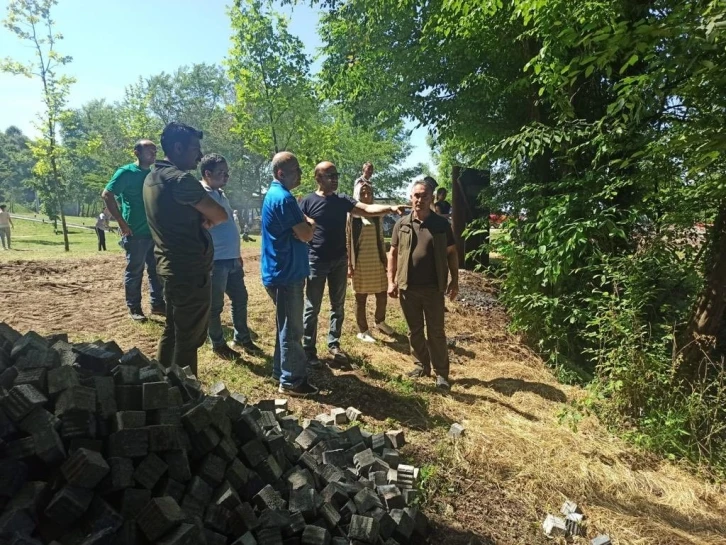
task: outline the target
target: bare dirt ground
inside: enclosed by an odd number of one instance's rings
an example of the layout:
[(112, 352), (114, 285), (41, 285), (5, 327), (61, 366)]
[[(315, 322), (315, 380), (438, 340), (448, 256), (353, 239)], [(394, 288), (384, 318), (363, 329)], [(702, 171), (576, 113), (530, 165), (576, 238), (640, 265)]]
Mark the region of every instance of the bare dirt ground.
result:
[[(555, 513), (567, 497), (581, 504), (589, 521), (588, 538), (601, 531), (611, 534), (614, 544), (726, 544), (726, 488), (670, 462), (631, 447), (610, 433), (592, 416), (582, 417), (575, 432), (559, 420), (571, 400), (585, 396), (581, 389), (559, 385), (538, 358), (506, 331), (507, 319), (490, 285), (478, 276), (464, 275), (461, 301), (449, 305), (447, 333), (455, 342), (451, 349), (453, 389), (449, 396), (438, 395), (430, 382), (413, 383), (401, 377), (410, 366), (403, 322), (397, 302), (391, 300), (388, 321), (399, 333), (374, 346), (356, 344), (352, 315), (345, 322), (343, 345), (361, 369), (354, 371), (317, 371), (312, 380), (322, 388), (318, 399), (290, 402), (293, 411), (310, 418), (334, 406), (356, 406), (365, 413), (364, 424), (373, 429), (404, 428), (409, 444), (402, 450), (405, 457), (422, 467), (424, 506), (435, 527), (431, 543), (451, 545), (488, 544), (504, 545), (553, 543), (544, 538), (539, 527), (547, 512)], [(122, 284), (123, 256), (112, 256), (56, 261), (20, 261), (0, 263), (0, 318), (22, 332), (32, 329), (42, 333), (67, 332), (73, 340), (114, 339), (124, 350), (136, 346), (152, 357), (162, 325), (158, 319), (140, 326), (128, 320)], [(207, 385), (219, 379), (254, 400), (276, 395), (275, 386), (265, 379), (271, 370), (269, 358), (251, 358), (244, 364), (233, 365), (216, 359), (207, 347), (200, 352), (200, 376)], [(254, 251), (246, 251), (245, 262), (250, 300), (250, 323), (268, 355), (273, 348), (274, 314), (259, 281), (258, 259)], [(453, 444), (445, 437), (451, 422), (462, 422), (467, 429), (464, 439)], [(321, 340), (326, 329), (327, 311), (321, 312)]]

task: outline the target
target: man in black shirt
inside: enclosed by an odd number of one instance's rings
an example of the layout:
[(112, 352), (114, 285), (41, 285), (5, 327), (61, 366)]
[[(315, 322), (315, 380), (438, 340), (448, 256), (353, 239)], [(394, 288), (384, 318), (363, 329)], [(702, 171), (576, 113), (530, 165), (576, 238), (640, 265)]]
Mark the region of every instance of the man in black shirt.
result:
[(334, 363), (339, 365), (348, 363), (347, 355), (340, 349), (340, 339), (344, 314), (344, 307), (348, 271), (345, 227), (348, 214), (365, 217), (382, 216), (392, 212), (402, 214), (403, 207), (361, 203), (346, 195), (337, 195), (339, 175), (334, 164), (329, 162), (322, 162), (316, 166), (314, 175), (319, 189), (304, 198), (301, 203), (301, 209), (306, 216), (314, 220), (316, 226), (313, 239), (309, 244), (310, 275), (307, 280), (304, 319), (304, 333), (303, 344), (310, 366), (316, 367), (321, 365), (316, 349), (318, 317), (327, 280), (331, 307), (329, 331), (327, 344)]
[(450, 220), (451, 214), (451, 204), (446, 201), (447, 194), (447, 190), (443, 187), (439, 187), (436, 192), (436, 196), (435, 209), (436, 213)]
[(211, 298), (210, 273), (215, 249), (207, 228), (227, 220), (227, 212), (208, 195), (195, 176), (187, 172), (196, 168), (202, 157), (201, 144), (202, 132), (181, 123), (169, 123), (162, 132), (161, 145), (165, 155), (164, 159), (156, 162), (154, 168), (144, 181), (143, 198), (148, 224), (154, 241), (158, 275), (162, 281), (166, 306), (166, 325), (157, 348), (157, 360), (166, 367), (176, 364), (181, 367), (189, 366), (193, 373), (197, 375), (197, 350), (206, 340)]

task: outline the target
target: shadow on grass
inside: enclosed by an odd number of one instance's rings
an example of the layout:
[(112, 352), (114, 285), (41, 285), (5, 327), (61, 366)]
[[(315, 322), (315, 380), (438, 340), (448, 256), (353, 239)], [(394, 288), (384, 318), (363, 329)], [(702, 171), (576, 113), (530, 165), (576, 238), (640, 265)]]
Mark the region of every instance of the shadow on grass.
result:
[(415, 386), (404, 381), (389, 380), (389, 388), (383, 388), (369, 383), (353, 373), (334, 375), (330, 369), (325, 366), (313, 372), (312, 380), (322, 391), (316, 398), (325, 403), (341, 407), (353, 406), (362, 411), (364, 415), (382, 421), (392, 418), (412, 429), (427, 430), (438, 427), (447, 428), (454, 422), (450, 419), (429, 412), (428, 401), (415, 390)]
[(483, 536), (473, 532), (459, 530), (444, 524), (434, 522), (431, 525), (432, 532), (430, 536), (431, 543), (441, 543), (447, 545), (497, 545), (496, 541), (489, 536)]
[(544, 399), (554, 402), (563, 403), (567, 403), (567, 397), (562, 391), (555, 387), (544, 383), (534, 382), (518, 379), (500, 377), (490, 381), (484, 381), (474, 378), (463, 378), (457, 381), (458, 385), (466, 389), (472, 386), (480, 386), (494, 390), (503, 395), (511, 397), (518, 392), (529, 392), (538, 395)]
[(44, 240), (40, 239), (22, 239), (23, 244), (30, 244), (44, 246), (63, 246), (64, 242), (62, 239), (57, 241)]
[(720, 512), (714, 509), (712, 519), (698, 514), (685, 514), (677, 509), (664, 504), (652, 502), (643, 497), (636, 498), (630, 497), (626, 498), (618, 498), (613, 495), (611, 490), (597, 489), (588, 494), (590, 503), (603, 507), (613, 512), (630, 517), (631, 516), (646, 517), (661, 529), (673, 528), (674, 536), (682, 537), (682, 531), (691, 534), (716, 534), (724, 537), (726, 543), (726, 513)]

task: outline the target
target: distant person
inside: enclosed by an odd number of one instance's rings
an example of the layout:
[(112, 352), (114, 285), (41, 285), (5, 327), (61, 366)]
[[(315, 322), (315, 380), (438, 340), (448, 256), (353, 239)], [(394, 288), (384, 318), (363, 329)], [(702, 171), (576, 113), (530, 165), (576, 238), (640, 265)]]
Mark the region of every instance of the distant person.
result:
[(196, 168), (202, 158), (201, 145), (202, 132), (184, 124), (173, 122), (166, 125), (161, 136), (161, 145), (165, 158), (155, 163), (154, 168), (144, 181), (143, 198), (149, 227), (154, 241), (158, 273), (161, 278), (166, 306), (166, 325), (158, 344), (157, 359), (165, 368), (175, 364), (182, 368), (188, 366), (197, 375), (197, 351), (204, 343), (207, 336), (211, 298), (210, 275), (214, 254), (213, 242), (207, 229), (227, 221), (228, 215), (224, 208), (208, 195), (195, 176), (187, 172)]
[(109, 224), (107, 215), (103, 211), (98, 215), (95, 227), (95, 231), (97, 235), (98, 243), (98, 251), (106, 251), (106, 232), (109, 228)]
[[(118, 222), (121, 239), (120, 244), (126, 252), (126, 266), (124, 280), (126, 304), (132, 319), (138, 322), (146, 322), (146, 317), (142, 309), (142, 296), (141, 291), (144, 269), (147, 271), (151, 304), (151, 314), (165, 316), (166, 312), (162, 286), (157, 275), (156, 262), (154, 255), (154, 243), (147, 221), (143, 198), (143, 189), (144, 181), (156, 159), (157, 147), (149, 140), (139, 140), (133, 148), (137, 161), (121, 167), (115, 173), (102, 193), (102, 197), (111, 216)], [(118, 207), (117, 198), (121, 204), (121, 212)]]
[(304, 215), (291, 191), (300, 184), (301, 170), (297, 158), (289, 152), (280, 152), (272, 158), (273, 179), (263, 200), (261, 214), (261, 259), (260, 263), (262, 282), (276, 307), (276, 341), (273, 362), (273, 379), (279, 381), (279, 392), (290, 396), (303, 397), (318, 394), (318, 389), (309, 382), (305, 353), (302, 346), (303, 326), (303, 293), (305, 280), (309, 272), (307, 243), (313, 239), (314, 222)]
[(15, 227), (5, 204), (0, 204), (0, 238), (2, 242), (3, 249), (11, 250), (11, 228)]
[(236, 229), (237, 227), (238, 234), (242, 233), (240, 221), (238, 212), (237, 210), (233, 210), (233, 219)]
[[(387, 303), (386, 254), (382, 218), (362, 218), (349, 215), (347, 224), (348, 275), (351, 279), (355, 296), (355, 313), (358, 330), (357, 338), (362, 341), (371, 343), (375, 342), (368, 325), (366, 306), (368, 295), (375, 295), (375, 322), (376, 328), (387, 335), (391, 335), (395, 332), (385, 321)], [(363, 182), (355, 186), (354, 198), (365, 204), (373, 204), (373, 191), (370, 183)]]
[[(458, 258), (452, 230), (448, 221), (431, 211), (430, 206), (433, 200), (433, 192), (429, 183), (421, 180), (414, 183), (411, 194), (412, 212), (399, 220), (394, 227), (388, 261), (388, 294), (393, 298), (399, 297), (403, 313), (410, 331), (409, 340), (415, 367), (408, 375), (413, 378), (430, 376), (432, 365), (436, 375), (436, 387), (445, 390), (449, 390), (449, 362), (444, 323), (445, 309), (444, 294), (453, 300), (458, 293)], [(446, 285), (450, 273), (451, 281)]]
[(359, 184), (365, 183), (372, 184), (372, 177), (374, 173), (374, 165), (370, 162), (365, 162), (362, 167), (362, 176), (356, 179), (354, 183), (354, 193)]
[(224, 306), (225, 292), (231, 301), (231, 316), (234, 329), (233, 346), (251, 354), (260, 355), (263, 351), (253, 343), (247, 321), (248, 292), (245, 285), (243, 264), (239, 232), (230, 203), (223, 190), (229, 179), (229, 169), (227, 161), (222, 155), (213, 153), (203, 156), (200, 165), (202, 176), (201, 185), (210, 197), (217, 203), (224, 208), (228, 216), (227, 220), (209, 229), (214, 246), (214, 257), (211, 278), (211, 303), (208, 336), (214, 353), (224, 359), (233, 360), (239, 359), (241, 354), (226, 344), (222, 328), (221, 316)]
[(452, 218), (451, 217), (451, 204), (446, 200), (447, 194), (447, 190), (443, 187), (439, 187), (436, 191), (436, 200), (434, 205), (436, 213), (448, 219)]
[(309, 245), (310, 273), (307, 280), (304, 322), (304, 346), (309, 365), (313, 367), (321, 366), (316, 347), (317, 338), (318, 318), (327, 282), (331, 309), (327, 341), (328, 351), (335, 365), (348, 365), (348, 356), (341, 350), (340, 343), (343, 322), (348, 266), (345, 229), (348, 215), (367, 217), (382, 216), (393, 212), (398, 214), (402, 213), (402, 208), (397, 206), (366, 204), (358, 201), (349, 196), (337, 194), (339, 176), (336, 166), (330, 162), (322, 162), (315, 167), (315, 177), (318, 188), (302, 200), (301, 209), (306, 216), (314, 220), (316, 226), (313, 239)]

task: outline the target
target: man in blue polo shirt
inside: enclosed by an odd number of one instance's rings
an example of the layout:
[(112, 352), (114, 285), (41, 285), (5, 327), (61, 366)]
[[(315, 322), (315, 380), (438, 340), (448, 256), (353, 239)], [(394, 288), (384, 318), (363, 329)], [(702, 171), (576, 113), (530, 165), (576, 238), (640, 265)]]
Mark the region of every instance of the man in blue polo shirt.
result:
[(227, 294), (231, 302), (231, 314), (234, 330), (234, 336), (231, 343), (235, 348), (239, 348), (250, 354), (259, 355), (263, 352), (253, 343), (247, 323), (248, 292), (245, 285), (239, 233), (229, 201), (222, 190), (229, 180), (229, 168), (225, 158), (221, 154), (212, 153), (204, 156), (200, 163), (201, 183), (208, 195), (227, 211), (228, 220), (209, 229), (214, 244), (214, 258), (211, 279), (211, 302), (208, 335), (214, 352), (223, 359), (236, 360), (241, 354), (225, 343), (221, 321), (221, 314), (224, 307), (224, 295)]
[(272, 158), (273, 179), (263, 201), (261, 216), (262, 235), (261, 266), (262, 282), (276, 306), (276, 319), (277, 333), (273, 364), (273, 378), (280, 381), (279, 392), (291, 396), (303, 397), (316, 394), (319, 390), (308, 381), (308, 372), (305, 352), (302, 345), (303, 327), (303, 294), (305, 280), (309, 273), (307, 242), (313, 239), (314, 222), (303, 214), (295, 198), (290, 191), (300, 184), (301, 170), (297, 158), (289, 152), (280, 152)]

